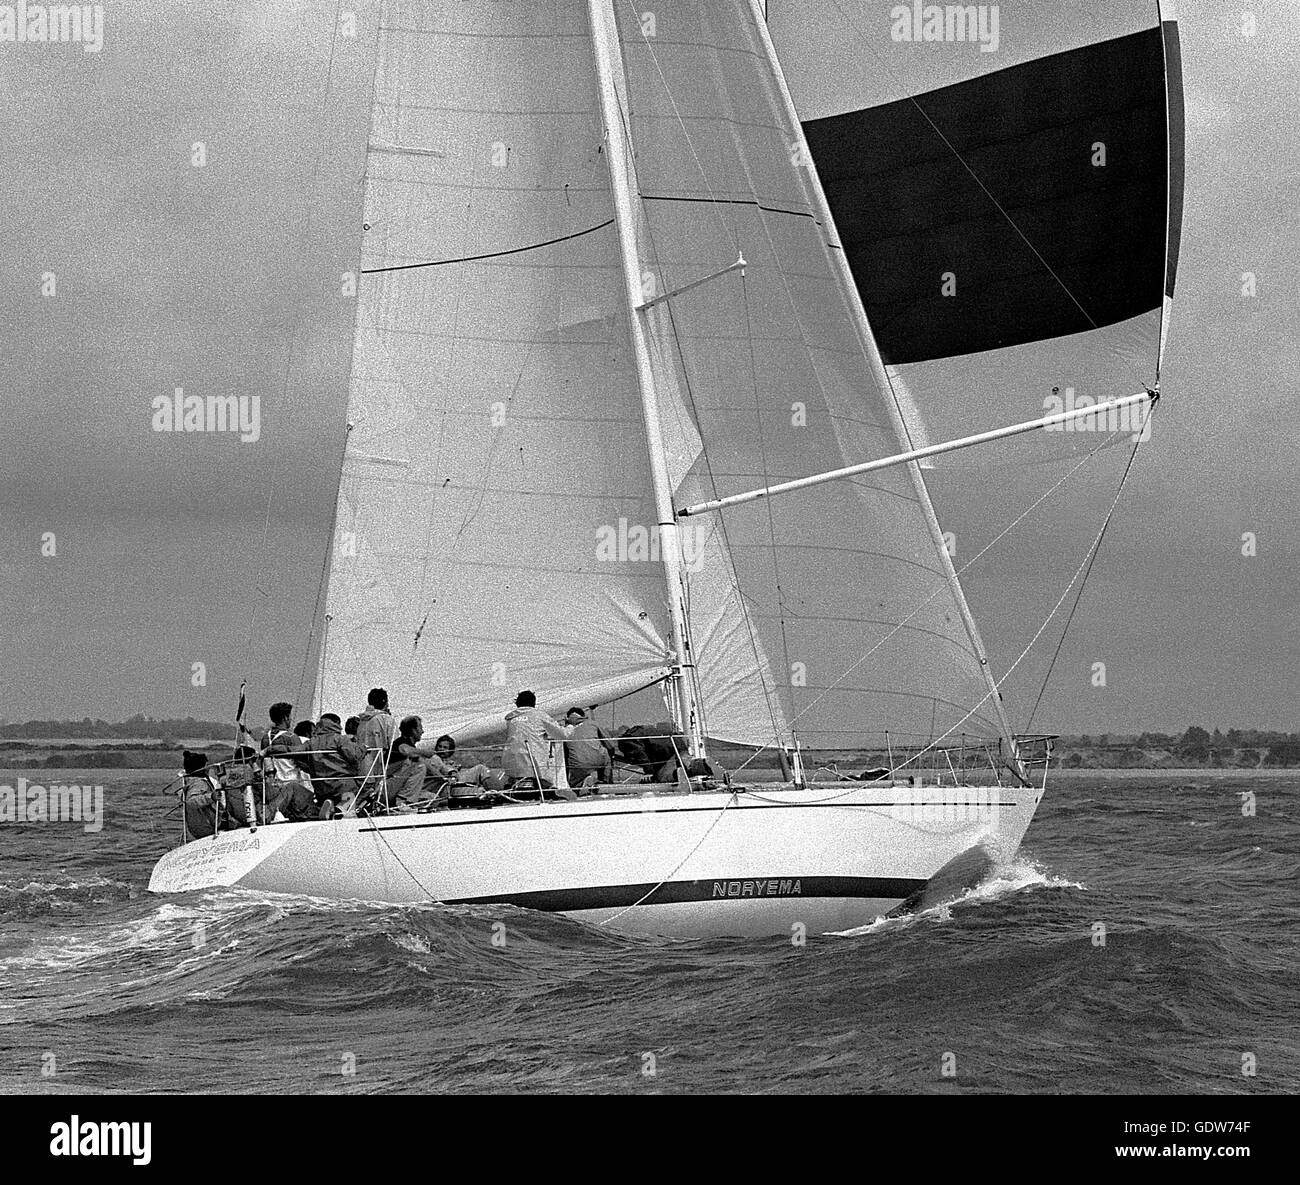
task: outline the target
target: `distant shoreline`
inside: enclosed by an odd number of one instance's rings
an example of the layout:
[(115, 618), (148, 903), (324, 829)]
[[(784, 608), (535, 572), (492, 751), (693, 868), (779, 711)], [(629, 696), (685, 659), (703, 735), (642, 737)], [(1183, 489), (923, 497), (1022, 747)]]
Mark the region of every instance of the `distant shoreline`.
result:
[(1152, 767), (1102, 767), (1054, 768), (1049, 771), (1048, 784), (1059, 778), (1073, 779), (1083, 777), (1102, 775), (1124, 779), (1149, 777), (1155, 775), (1163, 777), (1185, 777), (1191, 779), (1202, 777), (1225, 778), (1249, 778), (1300, 777), (1300, 768), (1271, 766), (1267, 767), (1198, 767), (1176, 768)]

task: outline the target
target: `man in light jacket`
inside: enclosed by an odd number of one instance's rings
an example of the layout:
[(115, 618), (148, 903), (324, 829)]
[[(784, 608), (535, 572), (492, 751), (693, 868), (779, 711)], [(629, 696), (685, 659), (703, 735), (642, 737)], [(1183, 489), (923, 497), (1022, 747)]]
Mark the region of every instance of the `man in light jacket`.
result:
[(382, 787), (386, 758), (396, 734), (396, 727), (394, 719), (388, 710), (389, 704), (387, 691), (382, 688), (372, 688), (368, 695), (368, 705), (359, 718), (356, 739), (363, 752), (361, 772), (366, 782), (366, 791), (373, 791)]
[(520, 692), (515, 701), (515, 709), (506, 716), (507, 732), (503, 758), (504, 773), (512, 781), (535, 778), (540, 789), (560, 785), (563, 772), (563, 745), (553, 746), (552, 742), (563, 742), (566, 738), (564, 727), (547, 713), (536, 707), (536, 695), (530, 690)]
[(272, 704), (269, 710), (271, 725), (262, 740), (261, 751), (271, 775), (267, 780), (266, 807), (267, 821), (303, 821), (317, 817), (314, 794), (302, 775), (305, 745), (301, 738), (292, 731), (292, 705), (286, 702)]

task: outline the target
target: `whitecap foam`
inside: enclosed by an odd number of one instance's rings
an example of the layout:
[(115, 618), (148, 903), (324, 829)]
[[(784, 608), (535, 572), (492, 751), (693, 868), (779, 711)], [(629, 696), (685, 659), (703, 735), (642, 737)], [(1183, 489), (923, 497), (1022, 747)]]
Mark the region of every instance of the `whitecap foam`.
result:
[(95, 926), (80, 934), (56, 934), (34, 942), (26, 951), (0, 960), (5, 969), (43, 969), (55, 971), (74, 970), (103, 959), (116, 959), (142, 952), (182, 951), (193, 946), (193, 939), (198, 927), (220, 931), (224, 919), (213, 915), (213, 910), (166, 900), (161, 903), (149, 914), (130, 923)]
[(99, 876), (91, 876), (83, 880), (57, 881), (29, 881), (21, 885), (11, 882), (0, 882), (0, 891), (16, 894), (27, 893), (53, 893), (63, 891), (110, 887), (131, 888), (127, 882)]
[(992, 875), (978, 885), (967, 891), (959, 900), (990, 900), (1029, 888), (1040, 887), (1087, 891), (1086, 885), (1052, 873), (1043, 868), (1038, 862), (1021, 854), (1008, 864), (995, 869)]
[(389, 934), (388, 939), (400, 948), (413, 953), (427, 954), (432, 950), (428, 940), (417, 934)]

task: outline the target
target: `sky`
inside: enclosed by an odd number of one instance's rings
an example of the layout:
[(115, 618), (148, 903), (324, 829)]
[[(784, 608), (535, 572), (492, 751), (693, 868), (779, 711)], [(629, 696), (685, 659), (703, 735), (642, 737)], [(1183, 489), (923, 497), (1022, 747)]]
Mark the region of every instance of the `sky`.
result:
[[(303, 683), (307, 642), (330, 530), (345, 414), (352, 305), (339, 286), (358, 259), (362, 160), (373, 53), (373, 7), (359, 4), (356, 37), (332, 37), (335, 4), (234, 2), (211, 6), (105, 4), (104, 47), (0, 43), (0, 149), (9, 174), (0, 194), (0, 310), (6, 347), (0, 354), (0, 599), (8, 619), (0, 637), (0, 716), (9, 720), (147, 715), (228, 719), (246, 674), (259, 704)], [(1300, 670), (1300, 505), (1293, 424), (1300, 354), (1290, 252), (1300, 236), (1300, 150), (1296, 135), (1300, 7), (1280, 1), (1253, 4), (1254, 32), (1246, 36), (1240, 4), (1180, 2), (1187, 110), (1187, 188), (1180, 270), (1157, 431), (1141, 452), (1033, 726), (1068, 733), (1180, 731), (1189, 724), (1296, 729)], [(1040, 531), (1004, 565), (973, 572), (966, 582), (997, 672), (1005, 670), (1032, 636), (1089, 541), (1105, 505), (1089, 505), (1086, 531)], [(881, 8), (843, 0), (774, 2), (770, 19), (801, 109), (812, 114), (840, 73), (869, 58), (851, 47)], [(154, 398), (184, 392), (260, 397), (260, 440), (151, 431)], [(1053, 630), (1006, 689), (1013, 725), (1023, 726), (1059, 631)], [(1017, 6), (1001, 4), (1003, 55), (1037, 54), (1045, 23), (1016, 21)], [(1254, 274), (1255, 296), (1242, 295), (1244, 273)], [(1107, 6), (1073, 4), (1080, 19)], [(1106, 685), (1096, 686), (1095, 663), (1106, 663)]]

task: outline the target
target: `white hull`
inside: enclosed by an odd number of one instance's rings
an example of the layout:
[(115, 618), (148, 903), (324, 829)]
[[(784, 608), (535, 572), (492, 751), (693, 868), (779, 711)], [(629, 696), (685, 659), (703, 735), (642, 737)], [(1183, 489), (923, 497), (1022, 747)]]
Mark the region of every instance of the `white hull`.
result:
[(868, 923), (929, 886), (937, 874), (966, 854), (983, 853), (996, 863), (1012, 858), (1042, 795), (1038, 788), (835, 784), (799, 790), (784, 786), (686, 794), (648, 793), (377, 818), (274, 825), (195, 840), (165, 855), (155, 868), (148, 888), (163, 893), (233, 885), (267, 891), (393, 903), (505, 904), (551, 911), (628, 933), (681, 937), (748, 936), (836, 931)]

